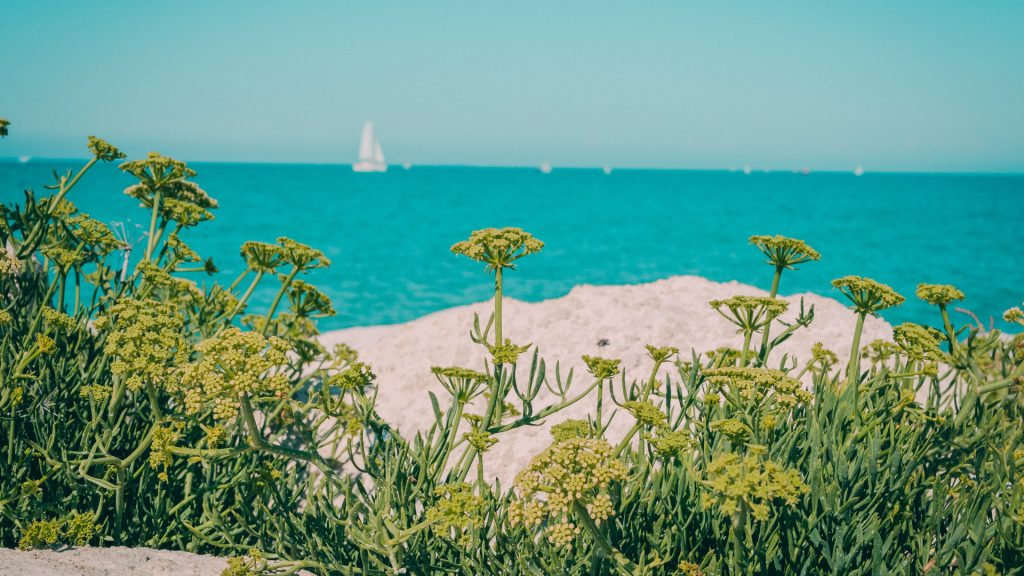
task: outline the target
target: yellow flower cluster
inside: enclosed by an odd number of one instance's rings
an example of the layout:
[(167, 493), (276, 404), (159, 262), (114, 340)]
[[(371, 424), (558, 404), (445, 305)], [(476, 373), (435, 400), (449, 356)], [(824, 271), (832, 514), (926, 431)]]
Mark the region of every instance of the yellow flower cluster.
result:
[(724, 435), (734, 444), (742, 444), (750, 437), (751, 431), (749, 427), (737, 419), (733, 418), (728, 418), (711, 422), (710, 429), (715, 432), (720, 432)]
[(639, 423), (651, 427), (660, 427), (666, 425), (667, 415), (649, 401), (628, 401), (622, 405)]
[(928, 373), (937, 372), (936, 363), (942, 360), (943, 356), (939, 347), (945, 336), (939, 331), (933, 328), (913, 323), (904, 323), (893, 328), (893, 337), (897, 345), (904, 351), (908, 358), (925, 363)]
[(10, 275), (14, 276), (20, 274), (23, 268), (22, 262), (13, 255), (5, 250), (0, 250), (0, 275)]
[(65, 333), (71, 333), (77, 328), (77, 322), (65, 313), (48, 307), (43, 307), (42, 312), (43, 318), (46, 325), (58, 332)]
[(664, 362), (679, 352), (678, 348), (674, 347), (657, 347), (647, 344), (645, 347), (649, 356), (654, 362), (659, 364)]
[(899, 353), (899, 347), (892, 343), (881, 339), (877, 339), (872, 341), (862, 348), (861, 352), (862, 356), (869, 359), (873, 365), (884, 362), (893, 357)]
[(570, 419), (553, 426), (550, 432), (556, 442), (559, 442), (573, 438), (585, 438), (591, 435), (592, 431), (592, 427), (588, 421), (580, 419)]
[(130, 390), (138, 390), (147, 382), (168, 389), (175, 380), (172, 376), (174, 368), (183, 364), (188, 360), (190, 349), (182, 333), (183, 321), (172, 305), (155, 300), (124, 298), (113, 305), (105, 316), (101, 317), (95, 324), (98, 329), (110, 328), (104, 350), (115, 358), (110, 367), (113, 374), (127, 377), (126, 384)]
[(176, 234), (172, 234), (168, 236), (166, 243), (174, 256), (178, 261), (185, 262), (198, 262), (202, 258)]
[(1018, 307), (1014, 307), (1009, 309), (1004, 312), (1003, 319), (1007, 322), (1015, 323), (1019, 324), (1024, 325), (1024, 310)]
[(520, 346), (513, 343), (510, 339), (506, 338), (503, 343), (491, 346), (487, 346), (492, 355), (494, 364), (516, 364), (519, 356), (528, 350), (531, 345)]
[(82, 243), (90, 247), (102, 256), (122, 247), (123, 244), (104, 223), (90, 217), (86, 214), (81, 213), (68, 218), (67, 223), (73, 236)]
[(327, 377), (326, 384), (331, 387), (336, 387), (344, 391), (356, 391), (360, 392), (373, 383), (375, 379), (375, 375), (369, 365), (361, 362), (353, 362), (342, 371)]
[(846, 276), (832, 281), (832, 285), (843, 293), (853, 304), (854, 310), (861, 314), (877, 315), (878, 311), (902, 304), (906, 299), (889, 286), (868, 278), (856, 276)]
[(240, 251), (249, 268), (255, 271), (267, 273), (273, 272), (284, 263), (284, 253), (280, 246), (263, 242), (247, 241), (242, 246)]
[(738, 367), (726, 366), (717, 368), (710, 368), (703, 371), (708, 382), (719, 389), (729, 389), (745, 399), (755, 402), (759, 402), (771, 394), (771, 399), (778, 404), (789, 407), (811, 401), (811, 394), (802, 388), (800, 382), (790, 377), (780, 370), (752, 367)]
[(127, 156), (117, 148), (104, 140), (93, 136), (88, 136), (88, 147), (96, 159), (100, 161), (109, 162), (124, 158)]
[(288, 289), (288, 298), (291, 304), (293, 313), (300, 317), (325, 317), (334, 316), (336, 312), (329, 297), (314, 286), (302, 280), (294, 279)]
[(917, 286), (915, 293), (918, 298), (930, 304), (940, 306), (944, 306), (955, 300), (963, 300), (965, 296), (962, 291), (951, 285), (926, 284), (922, 283)]
[(461, 483), (439, 485), (432, 491), (436, 499), (434, 503), (427, 511), (427, 518), (431, 523), (435, 533), (448, 534), (453, 531), (461, 533), (477, 524), (484, 509), (484, 501), (480, 496), (473, 494), (473, 489), (467, 484)]
[(604, 380), (612, 378), (620, 373), (620, 368), (621, 360), (617, 359), (609, 359), (585, 355), (582, 358), (588, 370), (595, 378)]
[(56, 349), (56, 343), (54, 339), (44, 334), (36, 334), (36, 342), (35, 344), (40, 354), (48, 354), (52, 352)]
[(685, 451), (693, 447), (694, 442), (690, 435), (684, 430), (670, 430), (667, 427), (658, 429), (656, 435), (649, 436), (647, 437), (657, 456), (664, 458), (669, 458), (676, 457)]
[(297, 269), (304, 270), (329, 267), (332, 263), (321, 251), (286, 237), (279, 237), (277, 240), (281, 247), (281, 256), (284, 261), (292, 265)]
[(777, 298), (745, 296), (734, 296), (727, 299), (710, 301), (709, 305), (725, 318), (739, 327), (741, 331), (756, 331), (785, 312), (788, 308), (788, 302)]
[(792, 269), (795, 265), (810, 261), (818, 261), (821, 255), (804, 241), (779, 235), (772, 236), (768, 235), (754, 235), (749, 238), (750, 244), (757, 246), (768, 259), (768, 263), (778, 267)]
[(604, 440), (576, 437), (554, 443), (532, 460), (529, 466), (518, 474), (515, 483), (521, 497), (509, 506), (509, 519), (514, 524), (528, 526), (536, 525), (547, 519), (549, 523), (546, 531), (547, 539), (558, 546), (569, 546), (580, 530), (571, 518), (573, 504), (577, 502), (586, 506), (593, 506), (602, 521), (614, 513), (610, 499), (605, 498), (611, 483), (624, 480), (628, 472), (626, 464), (615, 458), (612, 447)]
[(150, 446), (149, 463), (152, 468), (161, 470), (158, 475), (162, 481), (168, 480), (167, 469), (171, 464), (173, 460), (173, 455), (169, 449), (173, 447), (180, 441), (183, 428), (182, 422), (176, 422), (169, 425), (159, 426), (154, 429), (152, 439)]
[(781, 500), (786, 506), (795, 506), (810, 489), (803, 481), (798, 471), (785, 469), (778, 464), (769, 460), (763, 460), (757, 455), (740, 456), (734, 453), (718, 455), (708, 466), (704, 485), (707, 491), (702, 497), (702, 506), (706, 509), (715, 505), (723, 515), (730, 516), (740, 511), (741, 506), (749, 510), (754, 519), (761, 521), (768, 519), (774, 501)]
[(233, 326), (198, 344), (195, 349), (199, 354), (199, 359), (187, 365), (182, 372), (180, 391), (184, 391), (186, 411), (193, 414), (212, 404), (214, 417), (219, 420), (237, 416), (241, 394), (254, 394), (267, 393), (282, 397), (290, 391), (288, 376), (277, 371), (287, 363), (288, 344), (278, 338), (267, 338), (257, 332), (245, 332)]
[(486, 263), (489, 272), (501, 268), (512, 268), (515, 260), (530, 254), (536, 253), (542, 250), (544, 243), (523, 230), (519, 228), (489, 228), (473, 231), (468, 239), (454, 244), (450, 251), (458, 255), (463, 255), (477, 261)]
[(832, 366), (838, 363), (838, 357), (833, 351), (826, 349), (821, 342), (817, 342), (812, 345), (811, 355), (812, 353), (812, 362), (821, 365), (823, 369), (827, 370)]
[(473, 430), (463, 434), (463, 438), (480, 453), (486, 452), (491, 447), (498, 442), (498, 439), (493, 437), (491, 433), (480, 430)]

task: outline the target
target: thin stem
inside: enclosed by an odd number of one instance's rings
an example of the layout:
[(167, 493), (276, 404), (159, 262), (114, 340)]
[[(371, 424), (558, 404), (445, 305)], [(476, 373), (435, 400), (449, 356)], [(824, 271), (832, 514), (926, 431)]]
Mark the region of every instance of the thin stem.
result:
[(747, 366), (748, 362), (748, 358), (749, 350), (753, 332), (750, 330), (744, 330), (744, 340), (742, 352), (741, 357), (741, 366)]
[(156, 232), (160, 206), (162, 202), (162, 191), (158, 189), (154, 195), (150, 226), (147, 238), (147, 248), (145, 254), (145, 259), (150, 261), (155, 245), (155, 237)]
[(854, 411), (859, 421), (860, 416), (858, 404), (859, 383), (860, 367), (859, 369), (860, 351), (860, 341), (866, 314), (865, 312), (858, 313), (850, 356), (847, 373), (848, 385), (853, 386), (853, 397)]
[(502, 322), (502, 308), (503, 290), (502, 267), (497, 267), (495, 275), (495, 291), (494, 304), (495, 326), (495, 345), (501, 345), (503, 341)]
[[(777, 295), (782, 273), (784, 269), (782, 266), (777, 265), (775, 271), (769, 297), (774, 299)], [(762, 360), (763, 365), (767, 365), (767, 347), (769, 340), (771, 321), (763, 328), (763, 335), (760, 349), (765, 356)]]

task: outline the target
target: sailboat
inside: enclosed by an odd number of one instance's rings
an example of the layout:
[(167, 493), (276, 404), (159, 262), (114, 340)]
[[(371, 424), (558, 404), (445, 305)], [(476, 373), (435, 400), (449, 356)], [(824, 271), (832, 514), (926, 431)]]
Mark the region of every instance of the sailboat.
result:
[(353, 172), (387, 172), (387, 167), (379, 141), (374, 133), (373, 122), (367, 121), (363, 126), (359, 150), (359, 155), (358, 162), (352, 166)]
[(612, 171), (612, 167), (608, 165), (604, 165), (606, 166), (603, 166), (602, 170), (605, 175), (610, 175)]
[(539, 168), (539, 172), (543, 174), (548, 174), (553, 170), (549, 161), (545, 161), (541, 163)]
[(858, 165), (854, 170), (853, 173), (856, 176), (861, 176), (865, 173), (863, 167)]

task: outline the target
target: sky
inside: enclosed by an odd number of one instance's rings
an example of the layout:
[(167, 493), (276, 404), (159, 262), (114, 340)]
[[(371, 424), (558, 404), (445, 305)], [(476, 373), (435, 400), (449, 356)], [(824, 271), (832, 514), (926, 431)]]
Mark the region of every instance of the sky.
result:
[(85, 135), (101, 135), (135, 157), (151, 150), (193, 161), (349, 163), (355, 160), (361, 123), (373, 119), (389, 163), (429, 164), (597, 166), (708, 169), (726, 168), (848, 170), (858, 165), (878, 171), (1024, 172), (1024, 3), (1018, 0), (948, 1), (762, 2), (446, 1), (420, 2), (96, 1), (0, 0), (0, 116), (11, 120), (11, 135), (0, 142), (0, 156), (83, 157)]

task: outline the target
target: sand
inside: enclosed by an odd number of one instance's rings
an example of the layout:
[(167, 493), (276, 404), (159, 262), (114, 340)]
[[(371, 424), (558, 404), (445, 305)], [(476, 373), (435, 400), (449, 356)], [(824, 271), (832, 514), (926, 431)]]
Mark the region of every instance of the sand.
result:
[[(580, 356), (586, 354), (621, 359), (627, 378), (646, 379), (652, 366), (643, 345), (676, 346), (688, 357), (690, 349), (702, 352), (724, 346), (738, 347), (743, 343), (733, 327), (707, 305), (709, 300), (737, 295), (767, 295), (763, 290), (734, 282), (718, 283), (694, 276), (680, 276), (646, 284), (626, 286), (579, 286), (562, 298), (535, 303), (505, 299), (505, 336), (520, 344), (533, 343), (548, 362), (550, 378), (557, 360), (564, 374), (574, 368), (573, 388), (579, 390), (591, 382)], [(326, 333), (321, 338), (326, 345), (343, 342), (355, 347), (377, 375), (379, 413), (408, 437), (433, 423), (427, 391), (433, 391), (443, 403), (446, 393), (430, 372), (430, 366), (461, 366), (483, 370), (486, 352), (468, 339), (474, 311), (486, 322), (492, 306), (490, 301), (441, 311), (401, 325), (353, 328)], [(85, 548), (57, 551), (20, 551), (0, 549), (0, 575), (142, 576), (173, 575), (217, 576), (227, 566), (224, 558), (141, 548)], [(785, 352), (804, 360), (815, 341), (838, 353), (841, 365), (847, 358), (855, 316), (842, 302), (812, 294), (786, 296), (792, 307), (783, 319), (793, 319), (801, 297), (816, 310), (811, 327), (800, 330), (777, 351), (776, 363)], [(583, 401), (547, 419), (543, 425), (501, 433), (498, 443), (485, 456), (487, 478), (497, 478), (507, 487), (517, 472), (550, 443), (549, 427), (566, 419), (583, 417), (594, 409), (594, 401)], [(862, 342), (891, 337), (891, 327), (881, 319), (867, 319)], [(614, 440), (631, 424), (628, 414), (616, 414), (607, 434)], [(524, 377), (529, 366), (527, 354), (519, 371)], [(541, 395), (537, 408), (544, 406), (551, 395)]]
[[(742, 339), (733, 326), (707, 305), (708, 301), (738, 295), (767, 296), (767, 291), (735, 282), (719, 283), (695, 276), (680, 276), (645, 284), (621, 286), (577, 286), (565, 297), (534, 303), (504, 299), (504, 336), (519, 344), (533, 343), (547, 363), (549, 379), (558, 361), (564, 378), (570, 367), (574, 370), (573, 389), (580, 390), (592, 381), (580, 357), (584, 354), (621, 359), (627, 378), (647, 379), (652, 365), (643, 345), (677, 346), (688, 360), (691, 349), (701, 352), (724, 346), (741, 347)], [(486, 351), (468, 338), (475, 312), (485, 324), (494, 304), (489, 301), (437, 312), (404, 324), (346, 329), (323, 334), (322, 341), (328, 345), (343, 342), (359, 350), (360, 359), (372, 365), (379, 386), (378, 413), (408, 437), (429, 427), (434, 422), (427, 391), (433, 391), (443, 403), (447, 395), (430, 371), (430, 366), (462, 366), (483, 371)], [(820, 342), (838, 354), (842, 366), (848, 356), (855, 316), (846, 305), (834, 299), (808, 293), (786, 296), (791, 308), (782, 318), (790, 322), (797, 314), (801, 297), (816, 310), (812, 325), (799, 330), (774, 353), (773, 362), (777, 364), (785, 352), (805, 360), (813, 343)], [(499, 442), (485, 455), (486, 478), (499, 478), (506, 487), (515, 474), (550, 443), (549, 427), (569, 418), (582, 418), (595, 409), (595, 402), (590, 398), (550, 417), (540, 426), (517, 429), (500, 435)], [(883, 320), (868, 317), (861, 342), (881, 338), (891, 339), (891, 327)], [(619, 413), (614, 419), (607, 435), (614, 441), (632, 424), (629, 414)], [(523, 380), (528, 375), (530, 355), (522, 356), (518, 373)], [(543, 392), (535, 407), (535, 412), (555, 398)], [(611, 401), (605, 400), (606, 415)]]
[(23, 551), (0, 548), (0, 575), (35, 576), (217, 576), (227, 567), (227, 560), (218, 557), (152, 549), (119, 547), (103, 548), (82, 547), (59, 550), (43, 550)]

